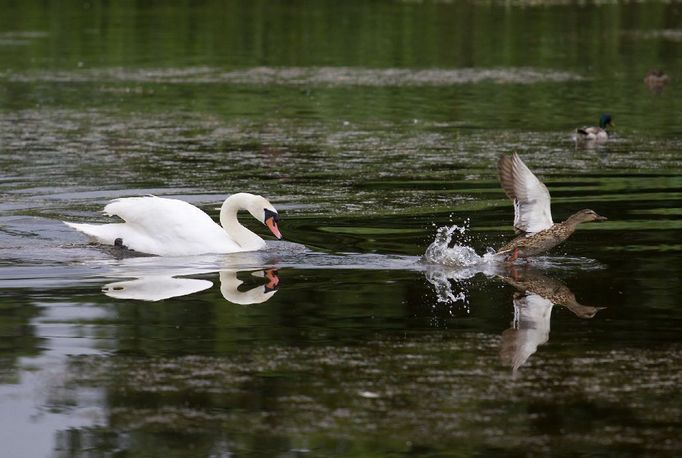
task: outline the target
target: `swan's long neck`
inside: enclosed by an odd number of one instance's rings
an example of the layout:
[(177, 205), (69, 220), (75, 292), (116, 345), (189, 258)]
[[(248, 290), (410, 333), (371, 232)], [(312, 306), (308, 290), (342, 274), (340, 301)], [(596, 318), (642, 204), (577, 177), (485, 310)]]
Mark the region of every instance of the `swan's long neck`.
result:
[(276, 292), (276, 290), (266, 291), (262, 284), (246, 291), (240, 291), (238, 288), (243, 282), (237, 278), (237, 271), (227, 270), (219, 273), (221, 285), (220, 290), (224, 298), (231, 303), (244, 305), (261, 303), (270, 299)]
[(221, 225), (231, 238), (245, 251), (258, 250), (265, 247), (265, 243), (262, 238), (239, 223), (237, 216), (238, 211), (247, 209), (246, 195), (241, 194), (236, 194), (227, 198), (221, 207), (220, 216)]

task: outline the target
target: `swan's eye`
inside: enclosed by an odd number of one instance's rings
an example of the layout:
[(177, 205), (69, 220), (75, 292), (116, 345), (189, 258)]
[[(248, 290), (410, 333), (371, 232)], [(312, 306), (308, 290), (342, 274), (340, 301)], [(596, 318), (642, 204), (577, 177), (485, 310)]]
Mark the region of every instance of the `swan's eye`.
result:
[(278, 213), (272, 211), (268, 209), (264, 209), (264, 215), (265, 213), (264, 221), (266, 221), (270, 218), (272, 218), (275, 223), (278, 223), (279, 221), (279, 217)]

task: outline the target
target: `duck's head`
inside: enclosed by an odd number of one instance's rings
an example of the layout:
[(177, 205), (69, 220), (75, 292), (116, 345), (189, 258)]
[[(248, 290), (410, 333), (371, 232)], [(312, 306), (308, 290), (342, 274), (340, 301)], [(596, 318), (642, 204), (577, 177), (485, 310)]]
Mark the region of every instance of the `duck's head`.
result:
[(601, 113), (599, 124), (600, 128), (605, 129), (608, 127), (615, 127), (615, 126), (612, 121), (611, 115), (608, 113), (603, 113), (602, 115)]
[(569, 220), (575, 224), (587, 222), (598, 221), (596, 222), (606, 221), (608, 218), (599, 215), (591, 209), (584, 209), (579, 211), (570, 217)]

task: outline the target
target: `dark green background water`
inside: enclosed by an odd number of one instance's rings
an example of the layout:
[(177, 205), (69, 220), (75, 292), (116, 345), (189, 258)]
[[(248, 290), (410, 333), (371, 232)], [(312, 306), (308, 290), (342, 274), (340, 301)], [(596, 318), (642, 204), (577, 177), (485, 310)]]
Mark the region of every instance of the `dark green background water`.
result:
[[(682, 5), (678, 2), (401, 2), (14, 2), (0, 1), (0, 454), (4, 456), (268, 456), (677, 455), (682, 447), (682, 323), (680, 274), (682, 243)], [(189, 200), (214, 216), (225, 195), (240, 191), (262, 193), (280, 210), (285, 242), (271, 242), (267, 252), (242, 256), (118, 259), (60, 223), (64, 221), (107, 221), (98, 211), (112, 198), (152, 193)], [(469, 225), (462, 243), (481, 253), (510, 239), (513, 210), (497, 183), (495, 166), (500, 153), (517, 151), (550, 188), (555, 222), (586, 206), (610, 218), (606, 223), (585, 225), (563, 246), (527, 265), (459, 267), (419, 262), (440, 226)], [(579, 303), (604, 308), (591, 318), (579, 318), (575, 309), (536, 303), (546, 315), (509, 329), (524, 297), (512, 284), (520, 278), (574, 293)], [(595, 122), (603, 111), (612, 113), (617, 128), (607, 145), (577, 147), (570, 137), (576, 127)], [(186, 293), (154, 302), (105, 296), (110, 284), (138, 278), (170, 297), (174, 287)], [(651, 68), (665, 69), (673, 81), (660, 92), (648, 90), (642, 79)], [(266, 296), (261, 278), (248, 274), (276, 268), (278, 291)], [(262, 302), (240, 305), (249, 287)], [(513, 370), (509, 348), (527, 356)], [(244, 216), (244, 222), (263, 235), (263, 229)], [(234, 275), (246, 283), (234, 292)]]

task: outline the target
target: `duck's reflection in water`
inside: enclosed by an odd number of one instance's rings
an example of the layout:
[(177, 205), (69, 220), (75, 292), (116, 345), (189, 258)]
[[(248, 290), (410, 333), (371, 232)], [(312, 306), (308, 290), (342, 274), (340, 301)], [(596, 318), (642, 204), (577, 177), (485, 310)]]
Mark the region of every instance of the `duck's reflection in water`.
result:
[[(120, 281), (107, 284), (102, 287), (104, 294), (112, 298), (148, 301), (157, 301), (196, 293), (208, 289), (214, 284), (210, 281), (201, 279), (179, 278), (170, 274), (157, 274), (144, 276), (133, 280)], [(270, 299), (277, 291), (279, 280), (276, 269), (265, 269), (261, 270), (251, 271), (251, 275), (258, 278), (263, 278), (265, 282), (250, 288), (239, 288), (245, 283), (238, 278), (238, 273), (246, 271), (228, 270), (219, 270), (220, 288), (221, 293), (228, 302), (241, 305), (262, 303)]]
[(511, 327), (502, 333), (500, 356), (504, 364), (510, 366), (514, 373), (527, 362), (528, 358), (537, 351), (537, 347), (547, 342), (549, 338), (552, 307), (556, 305), (564, 306), (580, 318), (592, 318), (603, 308), (583, 305), (577, 302), (574, 294), (563, 282), (545, 275), (528, 266), (521, 268), (513, 267), (504, 275), (499, 275), (504, 281), (517, 289), (513, 296), (514, 316)]

